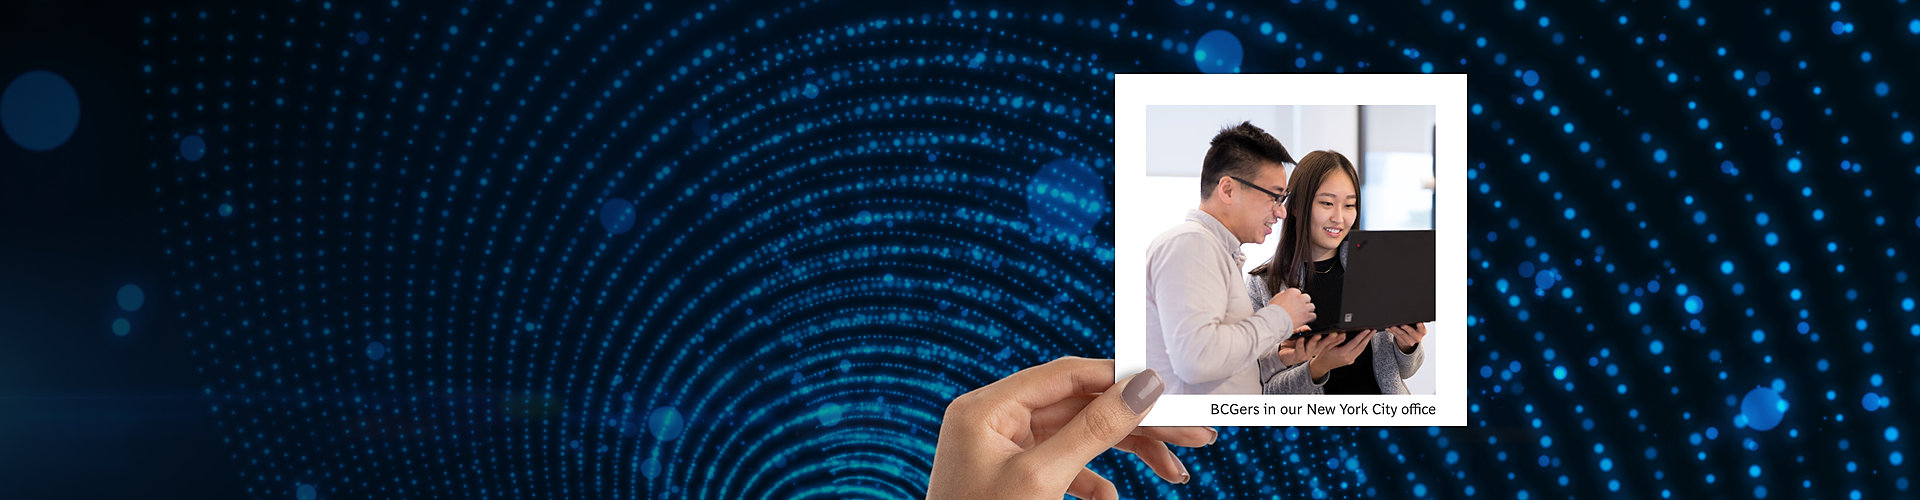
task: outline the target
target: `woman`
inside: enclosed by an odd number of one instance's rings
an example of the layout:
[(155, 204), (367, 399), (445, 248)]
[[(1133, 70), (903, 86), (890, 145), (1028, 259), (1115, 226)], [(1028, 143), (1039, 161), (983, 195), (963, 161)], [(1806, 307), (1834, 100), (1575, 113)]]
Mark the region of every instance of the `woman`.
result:
[[(1358, 216), (1357, 171), (1346, 157), (1333, 151), (1313, 151), (1299, 161), (1288, 183), (1292, 193), (1285, 202), (1288, 215), (1273, 259), (1250, 272), (1248, 291), (1256, 306), (1264, 305), (1274, 294), (1291, 287), (1303, 289), (1310, 297), (1317, 311), (1326, 312), (1298, 331), (1331, 328), (1340, 305), (1346, 256), (1344, 242)], [(1424, 350), (1419, 346), (1426, 333), (1423, 323), (1359, 332), (1349, 341), (1345, 334), (1327, 334), (1304, 339), (1296, 337), (1259, 359), (1264, 394), (1410, 394), (1403, 380), (1412, 377), (1423, 364)]]

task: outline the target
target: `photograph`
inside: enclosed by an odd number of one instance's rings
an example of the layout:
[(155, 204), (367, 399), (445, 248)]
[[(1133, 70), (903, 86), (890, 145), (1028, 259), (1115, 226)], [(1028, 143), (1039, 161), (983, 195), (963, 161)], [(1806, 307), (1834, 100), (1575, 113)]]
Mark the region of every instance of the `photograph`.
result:
[[(1352, 411), (1317, 412), (1338, 400), (1345, 404), (1408, 404), (1413, 400), (1349, 400), (1339, 396), (1421, 396), (1459, 401), (1464, 380), (1459, 303), (1445, 304), (1439, 286), (1460, 277), (1444, 265), (1442, 227), (1465, 216), (1445, 203), (1441, 164), (1461, 148), (1457, 125), (1442, 120), (1444, 106), (1458, 107), (1458, 97), (1423, 104), (1417, 99), (1420, 75), (1179, 75), (1122, 75), (1116, 123), (1122, 132), (1116, 174), (1116, 377), (1151, 369), (1164, 379), (1169, 402), (1199, 396), (1188, 407), (1201, 421), (1177, 420), (1180, 425), (1295, 425), (1290, 416), (1355, 415)], [(1287, 396), (1271, 408), (1224, 396)], [(1317, 86), (1340, 88), (1343, 95), (1285, 91), (1288, 84), (1305, 91)], [(1214, 102), (1190, 102), (1196, 85)], [(1379, 419), (1380, 425), (1407, 425), (1415, 419)], [(1128, 130), (1140, 131), (1138, 144), (1126, 143)], [(1157, 95), (1155, 83), (1178, 90)]]

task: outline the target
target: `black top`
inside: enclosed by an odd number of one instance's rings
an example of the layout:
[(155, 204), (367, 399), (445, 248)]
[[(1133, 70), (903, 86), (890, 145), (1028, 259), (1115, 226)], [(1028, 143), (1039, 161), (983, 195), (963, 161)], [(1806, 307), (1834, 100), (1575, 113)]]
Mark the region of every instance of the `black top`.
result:
[[(1343, 290), (1344, 267), (1336, 256), (1327, 260), (1314, 262), (1306, 281), (1308, 293), (1318, 315), (1314, 321), (1309, 323), (1310, 328), (1316, 330), (1332, 328), (1337, 322)], [(1349, 342), (1368, 342), (1367, 346), (1357, 356), (1352, 364), (1332, 370), (1324, 387), (1325, 394), (1382, 394), (1374, 370), (1371, 349), (1371, 338), (1364, 338), (1356, 332), (1349, 334)]]

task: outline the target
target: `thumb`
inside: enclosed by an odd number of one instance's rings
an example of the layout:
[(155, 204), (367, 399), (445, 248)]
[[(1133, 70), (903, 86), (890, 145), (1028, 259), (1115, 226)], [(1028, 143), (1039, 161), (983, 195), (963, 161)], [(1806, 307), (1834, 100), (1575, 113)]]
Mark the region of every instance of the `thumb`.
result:
[(1072, 467), (1066, 470), (1076, 471), (1127, 437), (1138, 425), (1167, 387), (1155, 370), (1149, 369), (1116, 384), (1091, 402), (1053, 436), (1023, 453), (1017, 460), (1028, 461), (1027, 470), (1041, 470), (1052, 467)]

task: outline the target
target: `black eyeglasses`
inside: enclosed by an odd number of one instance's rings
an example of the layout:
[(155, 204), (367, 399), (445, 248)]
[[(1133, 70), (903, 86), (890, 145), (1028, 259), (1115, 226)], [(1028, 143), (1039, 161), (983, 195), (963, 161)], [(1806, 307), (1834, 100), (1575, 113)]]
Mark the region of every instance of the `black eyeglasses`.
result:
[(1228, 177), (1246, 186), (1256, 190), (1271, 197), (1273, 204), (1273, 208), (1278, 208), (1284, 205), (1290, 197), (1290, 193), (1275, 193), (1259, 186), (1249, 181), (1233, 176)]

